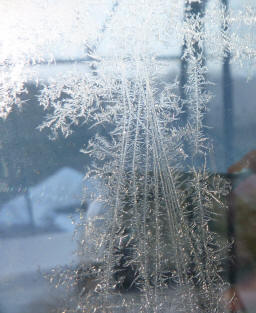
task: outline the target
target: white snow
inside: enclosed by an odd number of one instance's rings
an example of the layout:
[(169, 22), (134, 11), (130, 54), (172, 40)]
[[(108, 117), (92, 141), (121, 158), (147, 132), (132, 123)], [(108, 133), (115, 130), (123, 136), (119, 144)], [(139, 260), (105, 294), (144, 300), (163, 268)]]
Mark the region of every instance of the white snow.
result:
[(75, 259), (74, 251), (76, 247), (75, 243), (72, 239), (72, 233), (57, 233), (55, 234), (49, 234), (20, 238), (0, 239), (0, 249), (1, 253), (0, 264), (0, 281), (14, 277), (17, 277), (22, 274), (31, 273), (35, 273), (40, 270), (43, 272), (55, 267), (58, 266), (70, 265)]
[[(73, 231), (75, 227), (71, 224), (71, 220), (67, 215), (61, 214), (58, 211), (65, 208), (80, 208), (82, 199), (84, 199), (89, 205), (89, 215), (98, 213), (102, 205), (97, 202), (96, 198), (99, 194), (98, 185), (100, 183), (93, 180), (83, 180), (83, 174), (71, 168), (62, 168), (53, 175), (37, 185), (30, 188), (29, 191), (29, 195), (31, 203), (35, 227), (45, 227), (51, 222), (63, 229), (67, 231)], [(15, 225), (25, 225), (30, 223), (28, 210), (28, 206), (25, 195), (20, 195), (6, 203), (0, 208), (0, 228)], [(95, 211), (96, 213), (91, 213)]]

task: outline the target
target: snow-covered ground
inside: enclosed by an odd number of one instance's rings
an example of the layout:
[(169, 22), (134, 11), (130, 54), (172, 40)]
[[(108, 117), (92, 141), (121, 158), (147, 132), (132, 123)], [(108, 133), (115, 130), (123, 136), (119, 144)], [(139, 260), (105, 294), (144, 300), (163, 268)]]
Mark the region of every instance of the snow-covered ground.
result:
[(83, 180), (83, 174), (71, 168), (66, 167), (59, 170), (53, 175), (42, 182), (28, 189), (28, 192), (16, 197), (4, 204), (0, 209), (0, 232), (11, 226), (21, 226), (23, 225), (27, 227), (32, 223), (35, 228), (46, 228), (52, 225), (63, 231), (73, 232), (74, 226), (70, 217), (71, 217), (75, 210), (81, 207), (82, 198), (86, 200), (87, 205), (91, 205), (91, 211), (93, 205), (96, 211), (95, 199), (99, 193), (97, 182), (92, 180)]
[(32, 236), (20, 238), (0, 239), (0, 249), (1, 253), (0, 264), (0, 281), (16, 277), (24, 274), (35, 273), (39, 270), (44, 272), (53, 268), (56, 266), (62, 266), (70, 264), (76, 261), (76, 257), (74, 253), (76, 248), (76, 244), (72, 238), (72, 233), (68, 232), (61, 232), (63, 233), (43, 234), (45, 235)]
[(72, 238), (72, 232), (57, 233), (17, 238), (10, 238), (0, 239), (0, 312), (3, 313), (19, 313), (40, 312), (44, 313), (53, 312), (49, 310), (58, 307), (58, 303), (62, 298), (62, 289), (55, 290), (46, 279), (43, 278), (43, 273), (49, 273), (52, 268), (65, 265), (72, 266), (72, 264), (77, 263), (76, 257), (74, 253), (76, 245)]
[(4, 280), (6, 281), (1, 280), (0, 287), (0, 312), (3, 313), (57, 313), (60, 306), (64, 300), (63, 298), (67, 296), (62, 288), (56, 289), (45, 279), (38, 272), (33, 274), (19, 276), (14, 279)]

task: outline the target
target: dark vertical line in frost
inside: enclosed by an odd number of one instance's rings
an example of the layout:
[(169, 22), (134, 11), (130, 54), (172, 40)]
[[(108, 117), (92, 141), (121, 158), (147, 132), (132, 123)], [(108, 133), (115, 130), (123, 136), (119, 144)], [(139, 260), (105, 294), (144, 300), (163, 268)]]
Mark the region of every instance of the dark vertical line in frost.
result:
[[(223, 112), (224, 149), (225, 153), (224, 160), (225, 172), (229, 165), (230, 156), (232, 156), (233, 151), (233, 120), (232, 111), (233, 107), (232, 90), (232, 86), (230, 66), (229, 62), (231, 56), (229, 51), (224, 51), (223, 67), (222, 72), (222, 80)], [(236, 257), (235, 238), (236, 236), (235, 231), (235, 227), (234, 211), (232, 203), (232, 199), (230, 195), (227, 220), (227, 232), (228, 240), (231, 245), (229, 254), (228, 267), (229, 281), (232, 287), (236, 281), (236, 274), (237, 270), (236, 265)], [(222, 4), (224, 5), (225, 9), (225, 17), (228, 13), (228, 9), (229, 5), (228, 0), (222, 0)], [(228, 26), (225, 20), (222, 26), (222, 30), (224, 33), (228, 31)]]
[(30, 194), (28, 188), (25, 192), (24, 196), (26, 201), (29, 218), (30, 224), (34, 229), (35, 225), (34, 216), (33, 212), (33, 208), (31, 199)]
[[(222, 77), (223, 99), (223, 119), (224, 141), (224, 149), (225, 153), (224, 158), (224, 162), (225, 170), (233, 163), (234, 155), (234, 145), (233, 147), (234, 138), (233, 112), (234, 107), (233, 100), (233, 85), (231, 71), (231, 67), (230, 63), (231, 57), (230, 51), (224, 51), (225, 55), (223, 61)], [(229, 5), (228, 0), (222, 0), (222, 2), (225, 7), (225, 14), (227, 17)], [(224, 25), (222, 25), (224, 33), (228, 31), (228, 26), (226, 22)]]
[[(224, 47), (224, 52), (222, 74), (222, 81), (223, 113), (223, 120), (224, 142), (224, 160), (225, 172), (232, 163), (233, 159), (233, 95), (233, 90), (231, 72), (230, 64), (231, 56), (230, 51), (225, 51), (227, 47)], [(230, 244), (230, 248), (228, 256), (228, 277), (231, 287), (235, 286), (236, 282), (237, 274), (237, 260), (236, 241), (235, 218), (235, 212), (232, 199), (231, 193), (229, 196), (227, 218), (227, 232), (228, 240)], [(222, 0), (222, 4), (224, 5), (225, 13), (225, 18), (228, 14), (229, 8), (229, 0)], [(222, 26), (223, 33), (228, 32), (228, 25), (226, 20)], [(230, 312), (233, 312), (232, 308)]]
[(224, 57), (223, 70), (223, 112), (224, 134), (224, 138), (225, 160), (225, 171), (233, 163), (234, 157), (234, 149), (233, 145), (234, 139), (233, 113), (233, 84), (231, 75), (230, 62), (231, 55), (228, 52), (228, 55)]

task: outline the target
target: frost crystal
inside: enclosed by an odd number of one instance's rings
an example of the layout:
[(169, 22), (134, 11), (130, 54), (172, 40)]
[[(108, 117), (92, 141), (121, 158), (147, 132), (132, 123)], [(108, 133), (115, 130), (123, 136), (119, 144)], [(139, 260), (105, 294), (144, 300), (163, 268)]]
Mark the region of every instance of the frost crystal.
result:
[[(106, 129), (105, 135), (97, 133), (90, 141), (84, 152), (89, 154), (94, 162), (87, 175), (102, 180), (102, 205), (107, 209), (102, 216), (82, 221), (78, 228), (81, 256), (100, 250), (99, 264), (90, 269), (82, 268), (76, 274), (81, 286), (74, 312), (203, 312), (226, 312), (221, 297), (226, 284), (221, 275), (221, 268), (225, 247), (208, 225), (214, 218), (216, 206), (220, 206), (222, 194), (226, 191), (225, 183), (216, 175), (209, 175), (206, 162), (209, 146), (204, 126), (204, 116), (211, 98), (207, 88), (210, 83), (207, 79), (207, 57), (223, 58), (227, 53), (233, 56), (232, 61), (242, 63), (246, 57), (254, 64), (256, 54), (253, 30), (255, 26), (255, 8), (248, 7), (238, 13), (227, 12), (226, 7), (216, 1), (207, 8), (206, 1), (134, 0), (123, 1), (99, 1), (99, 5), (110, 4), (105, 23), (98, 33), (91, 31), (89, 26), (98, 27), (90, 14), (93, 4), (76, 1), (72, 8), (73, 19), (65, 31), (72, 31), (71, 41), (84, 47), (86, 63), (82, 72), (74, 70), (48, 80), (41, 90), (39, 102), (48, 113), (40, 128), (50, 128), (54, 139), (61, 131), (67, 137), (72, 131), (72, 126), (88, 122), (96, 131), (101, 128)], [(0, 91), (0, 116), (6, 118), (13, 105), (20, 105), (19, 94), (25, 91), (24, 84), (29, 78), (22, 70), (31, 63), (51, 62), (49, 44), (63, 35), (55, 32), (50, 38), (42, 38), (33, 52), (27, 45), (27, 38), (23, 38), (22, 50), (16, 47), (12, 56), (0, 55), (1, 72)], [(166, 66), (163, 59), (158, 54), (158, 45), (168, 50), (173, 42), (183, 48), (179, 59), (184, 62), (187, 78), (183, 85), (179, 81), (170, 82), (160, 76)], [(48, 27), (53, 15), (47, 15), (47, 8), (41, 7), (35, 0), (33, 5), (44, 12), (41, 16), (46, 24), (39, 23), (37, 31), (41, 31), (40, 27)], [(117, 290), (124, 287), (141, 292), (121, 295)], [(203, 27), (207, 18), (214, 22), (212, 27)], [(242, 27), (248, 27), (249, 31), (241, 37)], [(47, 50), (42, 57), (38, 52), (38, 47)], [(87, 244), (89, 236), (95, 245)], [(7, 39), (0, 45), (2, 50)], [(97, 229), (102, 229), (98, 237)]]

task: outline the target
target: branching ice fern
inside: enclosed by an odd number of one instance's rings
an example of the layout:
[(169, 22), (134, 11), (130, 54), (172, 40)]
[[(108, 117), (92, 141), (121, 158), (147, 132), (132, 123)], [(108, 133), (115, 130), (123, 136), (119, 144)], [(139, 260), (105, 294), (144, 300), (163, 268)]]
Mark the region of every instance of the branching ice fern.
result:
[[(196, 154), (203, 153), (198, 148), (200, 140), (198, 140), (201, 124), (191, 122), (189, 130), (192, 139), (191, 144), (195, 150), (191, 156), (187, 156), (183, 149), (184, 138), (188, 131), (174, 126), (176, 120), (182, 111), (179, 97), (175, 93), (175, 86), (167, 85), (160, 90), (156, 88), (157, 82), (151, 65), (145, 60), (135, 60), (133, 65), (138, 67), (137, 74), (132, 80), (127, 79), (123, 67), (122, 74), (111, 91), (115, 96), (110, 103), (108, 98), (102, 98), (103, 111), (99, 110), (97, 120), (110, 124), (109, 138), (98, 136), (90, 143), (88, 152), (104, 166), (95, 168), (95, 174), (105, 180), (107, 205), (111, 218), (108, 218), (106, 227), (109, 231), (107, 238), (107, 245), (101, 285), (104, 302), (99, 310), (107, 310), (109, 299), (106, 293), (122, 282), (113, 280), (122, 258), (122, 267), (133, 267), (135, 274), (133, 284), (144, 292), (145, 300), (139, 309), (143, 312), (158, 312), (163, 304), (163, 291), (167, 288), (164, 271), (172, 271), (172, 279), (178, 283), (179, 287), (186, 289), (186, 295), (179, 305), (181, 311), (200, 312), (206, 307), (194, 298), (201, 294), (205, 303), (216, 306), (218, 295), (217, 289), (221, 287), (222, 281), (220, 277), (210, 277), (210, 268), (214, 266), (217, 255), (215, 250), (215, 259), (209, 245), (215, 246), (214, 237), (208, 229), (209, 214), (211, 201), (206, 198), (207, 191), (209, 198), (211, 192), (207, 190), (208, 176), (195, 167), (187, 177), (183, 177), (185, 169), (184, 160), (190, 157), (192, 165)], [(126, 256), (117, 254), (118, 242), (125, 240), (128, 235), (133, 255)], [(195, 88), (200, 89), (202, 84), (195, 80)], [(198, 104), (199, 118), (201, 120), (201, 108)], [(189, 195), (192, 199), (190, 204), (188, 200)], [(195, 92), (198, 102), (199, 94)]]

